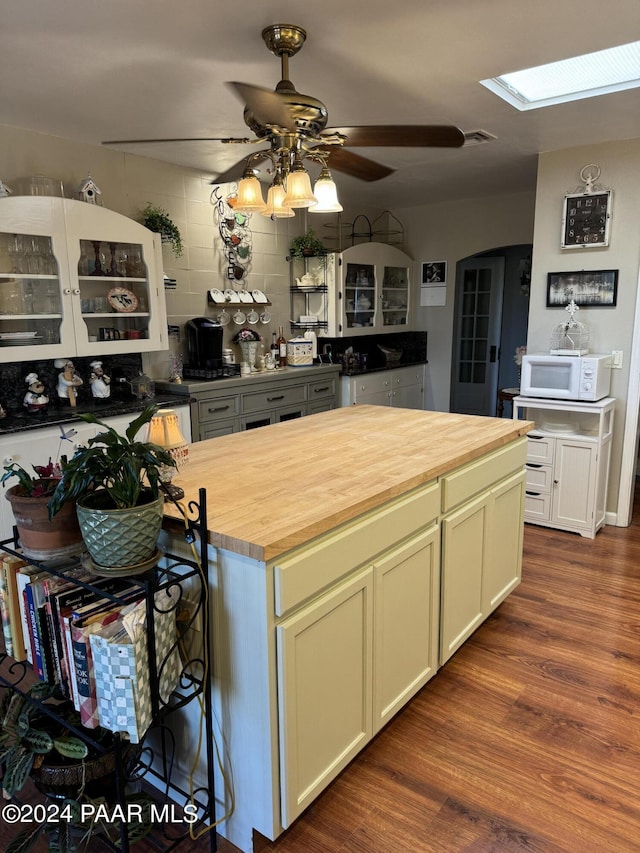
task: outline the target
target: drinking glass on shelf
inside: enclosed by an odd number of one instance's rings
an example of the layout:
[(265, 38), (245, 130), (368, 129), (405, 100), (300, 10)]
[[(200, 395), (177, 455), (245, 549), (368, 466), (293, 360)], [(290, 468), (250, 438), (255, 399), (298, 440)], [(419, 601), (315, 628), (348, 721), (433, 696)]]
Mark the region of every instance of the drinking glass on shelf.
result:
[(9, 254), (12, 265), (10, 271), (11, 274), (22, 274), (25, 270), (25, 249), (22, 236), (15, 233), (10, 239), (9, 250)]

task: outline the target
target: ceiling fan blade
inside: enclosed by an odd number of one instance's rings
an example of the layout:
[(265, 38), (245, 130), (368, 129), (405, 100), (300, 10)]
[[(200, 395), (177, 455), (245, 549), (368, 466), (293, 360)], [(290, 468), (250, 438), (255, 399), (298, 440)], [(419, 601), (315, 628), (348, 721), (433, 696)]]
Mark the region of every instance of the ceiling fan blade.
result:
[(376, 181), (391, 175), (395, 170), (338, 146), (321, 149), (328, 154), (328, 165), (331, 170), (336, 170), (368, 182)]
[(465, 138), (463, 132), (455, 126), (449, 125), (373, 125), (365, 126), (327, 128), (325, 133), (338, 133), (347, 137), (344, 145), (350, 147), (460, 147), (464, 144)]
[(295, 132), (296, 128), (294, 118), (287, 106), (280, 96), (278, 92), (266, 88), (239, 82), (228, 82), (227, 84), (239, 97), (261, 125), (272, 125)]
[[(245, 157), (227, 169), (216, 177), (212, 182), (214, 184), (232, 182), (241, 179), (245, 170), (247, 163), (247, 158)], [(265, 151), (261, 157), (261, 152), (257, 152), (251, 156), (252, 160), (252, 166), (261, 162), (269, 157), (269, 152)]]
[(251, 144), (259, 140), (252, 138), (238, 138), (226, 137), (222, 138), (216, 137), (190, 137), (188, 138), (137, 139), (112, 140), (102, 141), (101, 145), (139, 144), (154, 143), (202, 142), (213, 142), (245, 144)]

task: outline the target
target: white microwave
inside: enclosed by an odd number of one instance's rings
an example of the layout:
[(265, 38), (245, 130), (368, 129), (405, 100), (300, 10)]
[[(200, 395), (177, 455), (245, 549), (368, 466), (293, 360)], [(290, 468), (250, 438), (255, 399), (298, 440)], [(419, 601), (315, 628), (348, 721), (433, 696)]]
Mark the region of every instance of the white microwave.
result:
[(609, 395), (611, 374), (611, 354), (591, 354), (583, 356), (575, 356), (540, 354), (527, 354), (522, 357), (520, 392), (522, 396), (564, 400), (571, 400), (587, 402), (595, 402)]

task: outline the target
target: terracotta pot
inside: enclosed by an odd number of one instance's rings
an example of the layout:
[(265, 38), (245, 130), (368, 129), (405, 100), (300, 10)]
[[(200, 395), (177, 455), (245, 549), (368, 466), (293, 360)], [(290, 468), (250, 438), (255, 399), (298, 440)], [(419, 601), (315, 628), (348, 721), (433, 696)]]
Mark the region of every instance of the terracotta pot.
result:
[(6, 491), (6, 498), (11, 504), (23, 552), (27, 557), (37, 560), (43, 560), (76, 555), (84, 550), (82, 536), (77, 519), (75, 503), (71, 502), (67, 504), (50, 521), (48, 515), (48, 504), (50, 496), (31, 497), (23, 494), (21, 487), (17, 484)]

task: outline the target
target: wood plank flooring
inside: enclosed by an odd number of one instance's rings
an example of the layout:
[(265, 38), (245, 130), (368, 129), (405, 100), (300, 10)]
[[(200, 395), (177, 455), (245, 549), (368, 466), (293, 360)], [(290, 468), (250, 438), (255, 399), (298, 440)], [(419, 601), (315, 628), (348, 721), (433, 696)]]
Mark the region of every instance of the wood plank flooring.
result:
[[(640, 512), (637, 489), (633, 522), (629, 528), (606, 527), (594, 539), (526, 525), (523, 583), (390, 724), (276, 843), (256, 838), (256, 850), (283, 853), (607, 853), (637, 853), (640, 847)], [(0, 825), (0, 849), (5, 849), (13, 831)], [(235, 853), (236, 849), (220, 838), (219, 853)], [(203, 841), (186, 846), (191, 851), (206, 851), (209, 845)]]

